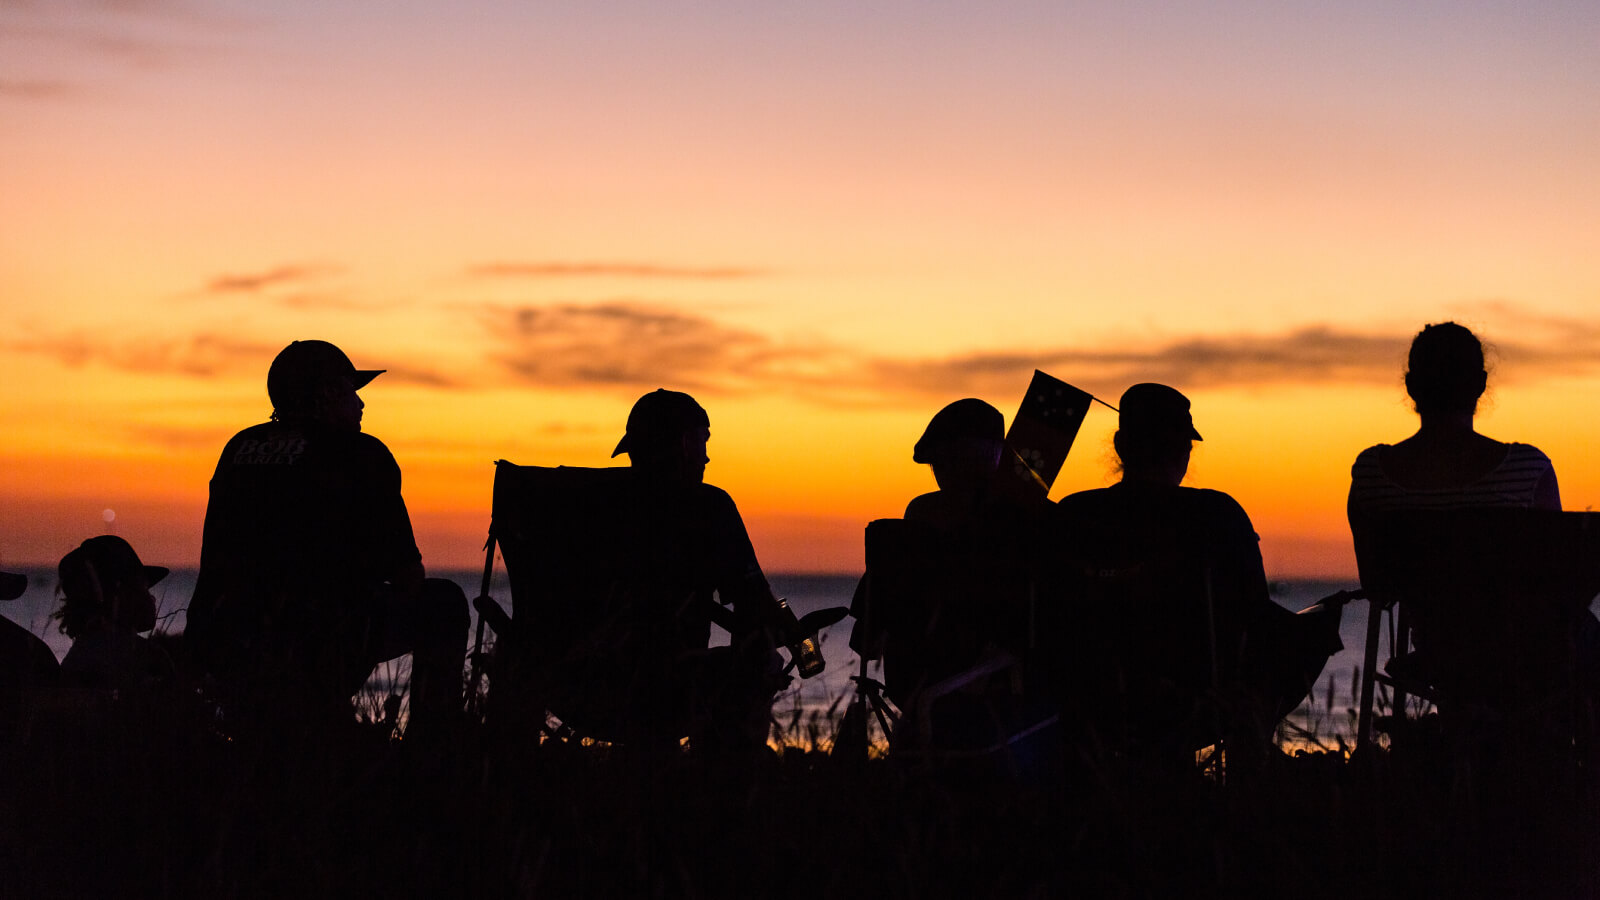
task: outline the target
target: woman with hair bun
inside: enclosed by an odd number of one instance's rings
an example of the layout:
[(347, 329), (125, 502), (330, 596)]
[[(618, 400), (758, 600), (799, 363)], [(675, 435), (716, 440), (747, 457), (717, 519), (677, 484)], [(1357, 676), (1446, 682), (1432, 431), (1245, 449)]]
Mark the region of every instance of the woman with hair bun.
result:
[(1561, 506), (1556, 476), (1548, 456), (1529, 444), (1500, 442), (1474, 431), (1476, 405), (1486, 389), (1487, 377), (1482, 343), (1469, 329), (1453, 322), (1426, 325), (1413, 339), (1404, 383), (1421, 421), (1418, 432), (1394, 445), (1380, 444), (1364, 449), (1353, 464), (1348, 509), (1352, 521), (1362, 513), (1409, 509), (1443, 510), (1486, 507), (1517, 507), (1559, 510)]

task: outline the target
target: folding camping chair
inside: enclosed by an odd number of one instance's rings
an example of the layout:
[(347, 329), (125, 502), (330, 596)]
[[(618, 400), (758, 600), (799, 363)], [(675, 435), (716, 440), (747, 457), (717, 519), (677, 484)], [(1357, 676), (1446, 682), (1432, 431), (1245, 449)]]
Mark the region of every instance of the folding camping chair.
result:
[[(1352, 529), (1362, 583), (1370, 602), (1358, 721), (1357, 751), (1372, 745), (1374, 731), (1404, 728), (1408, 696), (1418, 696), (1438, 710), (1440, 723), (1460, 738), (1490, 731), (1521, 741), (1538, 740), (1570, 745), (1586, 726), (1575, 641), (1588, 604), (1600, 588), (1600, 520), (1595, 514), (1519, 509), (1474, 509), (1449, 511), (1403, 511), (1353, 518)], [(1391, 716), (1377, 716), (1376, 686), (1392, 689)], [(1378, 665), (1384, 616), (1389, 616), (1389, 656), (1381, 671)]]
[[(490, 682), (484, 718), (504, 728), (520, 721), (525, 730), (608, 741), (668, 738), (668, 733), (688, 734), (687, 713), (675, 701), (681, 685), (663, 682), (656, 672), (635, 664), (650, 653), (651, 630), (630, 616), (647, 600), (695, 607), (670, 612), (730, 622), (728, 611), (706, 598), (659, 598), (638, 596), (652, 587), (639, 557), (640, 520), (629, 497), (634, 485), (627, 468), (532, 467), (496, 462), (492, 519), (487, 547), (471, 692), (476, 695), (481, 671), (487, 670)], [(512, 612), (509, 616), (489, 595), (497, 549), (503, 561), (510, 586)], [(492, 659), (482, 651), (486, 624), (497, 633)]]
[[(844, 615), (844, 608), (817, 611), (796, 622), (751, 623), (700, 591), (662, 574), (680, 560), (663, 542), (659, 509), (639, 502), (640, 483), (630, 468), (521, 467), (502, 460), (496, 463), (492, 519), (486, 554), (469, 698), (477, 700), (481, 672), (487, 670), (490, 683), (484, 717), (500, 727), (559, 736), (628, 743), (676, 741), (734, 706), (758, 705), (763, 674), (750, 675), (750, 653), (736, 658), (731, 648), (703, 648), (707, 621), (730, 631), (736, 644), (763, 624), (778, 624), (809, 636)], [(489, 596), (498, 549), (510, 583), (512, 614)], [(492, 659), (483, 652), (486, 626), (498, 637)]]
[[(933, 763), (987, 757), (1004, 758), (1015, 768), (1020, 743), (1058, 723), (1059, 717), (1043, 695), (1044, 684), (1029, 670), (1034, 645), (1033, 616), (1037, 600), (1036, 581), (1028, 565), (939, 534), (929, 527), (897, 518), (872, 521), (866, 529), (867, 573), (854, 610), (857, 621), (851, 642), (863, 658), (856, 702), (875, 713), (888, 735), (893, 754)], [(884, 659), (884, 684), (866, 678), (866, 660)], [(904, 714), (895, 718), (879, 692), (885, 690)]]
[[(1284, 610), (1260, 611), (1236, 601), (1255, 588), (1238, 582), (1238, 573), (1219, 568), (1202, 551), (1168, 547), (1136, 547), (1098, 530), (1093, 523), (1079, 523), (1072, 533), (1061, 536), (1066, 551), (1059, 561), (1059, 595), (1063, 601), (1051, 630), (1060, 644), (1057, 693), (1068, 700), (1063, 710), (1071, 729), (1069, 736), (1090, 756), (1105, 754), (1177, 768), (1194, 766), (1198, 752), (1241, 736), (1261, 745), (1307, 694), (1335, 646), (1339, 610), (1354, 594), (1340, 591), (1296, 615)], [(1222, 761), (1214, 752), (1204, 759), (1207, 766)]]

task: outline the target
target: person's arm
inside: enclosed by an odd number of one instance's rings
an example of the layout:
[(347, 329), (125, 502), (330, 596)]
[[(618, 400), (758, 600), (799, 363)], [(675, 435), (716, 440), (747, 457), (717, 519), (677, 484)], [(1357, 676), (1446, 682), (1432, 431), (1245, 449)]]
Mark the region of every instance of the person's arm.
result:
[(376, 551), (383, 579), (389, 583), (397, 599), (404, 601), (416, 600), (421, 596), (425, 570), (402, 494), (400, 467), (386, 448), (373, 437), (368, 445), (376, 458), (368, 465), (376, 480), (371, 490)]
[(1558, 511), (1562, 509), (1557, 478), (1552, 465), (1543, 474), (1535, 487), (1532, 505), (1534, 509), (1540, 509)]
[[(209, 484), (208, 503), (203, 525), (199, 573), (186, 612), (185, 638), (191, 648), (198, 647), (211, 639), (217, 610), (227, 576), (226, 571), (231, 564), (226, 547), (228, 526), (225, 522), (225, 504), (220, 497), (223, 491), (223, 464), (220, 460)], [(221, 459), (229, 458), (226, 447)], [(204, 651), (192, 651), (197, 654)]]
[(742, 519), (731, 497), (721, 490), (707, 487), (703, 501), (709, 504), (709, 521), (716, 590), (721, 602), (732, 605), (736, 619), (747, 628), (773, 627), (778, 611), (777, 599), (762, 571)]

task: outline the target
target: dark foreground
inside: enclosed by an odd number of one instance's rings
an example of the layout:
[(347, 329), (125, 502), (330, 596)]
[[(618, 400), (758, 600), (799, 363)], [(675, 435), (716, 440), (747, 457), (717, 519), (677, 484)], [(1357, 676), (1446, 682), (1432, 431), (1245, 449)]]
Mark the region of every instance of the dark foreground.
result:
[(1064, 766), (1023, 779), (984, 771), (923, 772), (887, 759), (849, 761), (799, 749), (739, 757), (633, 756), (612, 748), (514, 744), (470, 725), (426, 752), (373, 726), (227, 742), (203, 727), (113, 714), (94, 727), (43, 727), (6, 747), (0, 785), (0, 897), (804, 897), (1600, 897), (1600, 810), (1590, 772), (1564, 761), (1508, 767), (1489, 775), (1439, 752), (1380, 752), (1352, 763), (1333, 753), (1274, 756), (1227, 777), (1154, 771), (1113, 760)]

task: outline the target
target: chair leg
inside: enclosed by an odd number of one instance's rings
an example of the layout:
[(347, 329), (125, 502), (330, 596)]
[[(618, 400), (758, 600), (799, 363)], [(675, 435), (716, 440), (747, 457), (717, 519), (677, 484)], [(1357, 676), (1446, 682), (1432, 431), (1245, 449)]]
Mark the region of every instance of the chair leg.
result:
[(1369, 612), (1366, 633), (1355, 752), (1359, 754), (1366, 750), (1372, 739), (1374, 695), (1382, 606), (1369, 598)]

